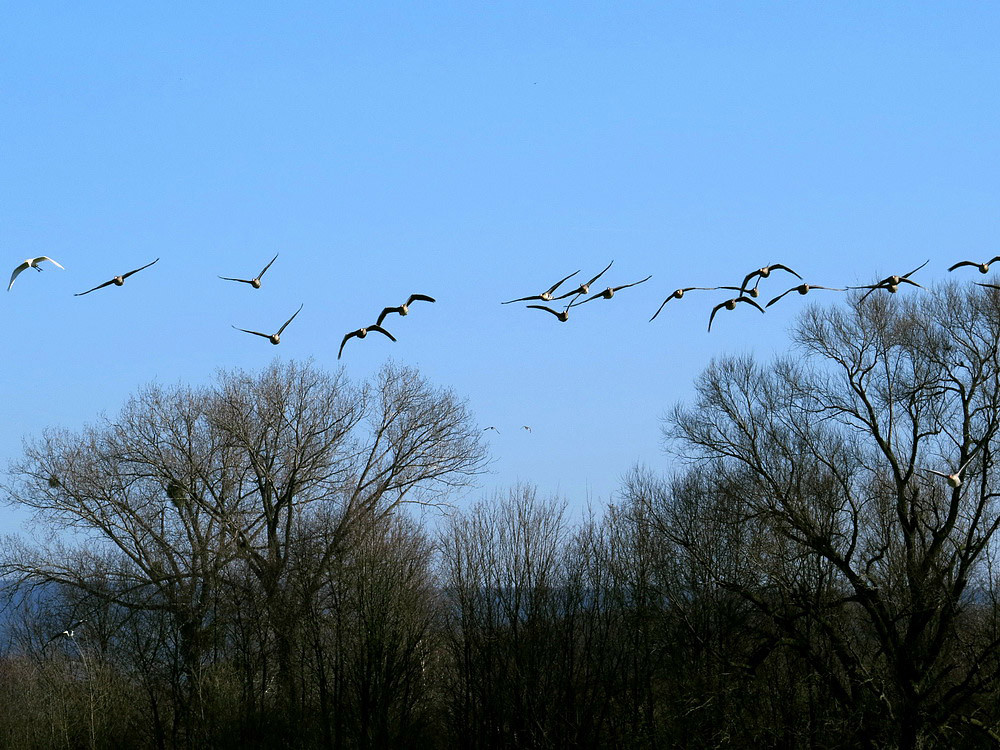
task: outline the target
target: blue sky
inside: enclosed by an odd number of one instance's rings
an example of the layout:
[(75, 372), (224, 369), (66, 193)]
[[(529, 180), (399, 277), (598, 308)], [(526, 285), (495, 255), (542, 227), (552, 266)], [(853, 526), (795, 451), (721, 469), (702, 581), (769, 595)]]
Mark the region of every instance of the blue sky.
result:
[[(818, 285), (862, 283), (931, 261), (918, 278), (936, 280), (953, 261), (998, 255), (1000, 8), (986, 3), (378, 3), (107, 3), (4, 4), (0, 41), (0, 230), (0, 274), (33, 255), (51, 255), (67, 268), (24, 273), (0, 302), (7, 338), (0, 378), (0, 464), (21, 454), (21, 439), (54, 425), (73, 429), (119, 407), (144, 383), (206, 383), (219, 368), (258, 368), (279, 355), (335, 368), (340, 338), (416, 291), (439, 299), (389, 326), (400, 341), (351, 341), (341, 363), (353, 378), (368, 378), (390, 356), (467, 398), (491, 442), (494, 464), (481, 492), (522, 480), (565, 496), (575, 508), (612, 498), (621, 477), (636, 461), (664, 469), (659, 418), (671, 404), (690, 397), (692, 380), (715, 355), (752, 351), (764, 358), (786, 347), (785, 332), (805, 300), (793, 295), (761, 316), (748, 308), (721, 315), (707, 335), (708, 312), (724, 295), (707, 293), (671, 303), (654, 323), (646, 322), (665, 297), (678, 286), (736, 284), (754, 267), (782, 261)], [(540, 291), (574, 269), (591, 276), (613, 259), (606, 283), (650, 282), (572, 311), (569, 323), (500, 301)], [(276, 348), (229, 326), (272, 331), (302, 303), (305, 307)], [(157, 257), (162, 261), (118, 288), (72, 296)], [(258, 292), (216, 277), (254, 275), (277, 252), (281, 253)], [(791, 284), (772, 276), (761, 289), (778, 294)], [(5, 509), (0, 516), (12, 528), (21, 517)]]

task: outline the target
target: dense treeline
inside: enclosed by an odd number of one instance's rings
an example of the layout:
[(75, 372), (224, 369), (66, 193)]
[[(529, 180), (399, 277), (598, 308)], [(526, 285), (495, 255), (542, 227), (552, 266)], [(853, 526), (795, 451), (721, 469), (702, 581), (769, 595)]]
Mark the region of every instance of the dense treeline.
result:
[(208, 389), (146, 389), (129, 402), (120, 416), (75, 434), (51, 432), (27, 446), (6, 487), (12, 501), (35, 511), (43, 536), (7, 541), (2, 560), (11, 600), (0, 670), (0, 746), (14, 748), (88, 747), (547, 748), (582, 747), (991, 747), (1000, 741), (1000, 617), (995, 576), (1000, 492), (993, 463), (1000, 424), (1000, 296), (950, 285), (922, 297), (920, 308), (887, 296), (806, 312), (795, 329), (792, 355), (764, 364), (742, 356), (717, 360), (699, 378), (695, 403), (675, 407), (663, 420), (672, 473), (632, 470), (614, 503), (571, 521), (565, 503), (523, 485), (462, 510), (450, 509), (433, 528), (404, 511), (415, 503), (441, 506), (486, 467), (479, 431), (463, 404), (404, 368), (387, 367), (372, 383), (357, 385), (308, 365), (275, 365), (259, 374), (225, 373)]

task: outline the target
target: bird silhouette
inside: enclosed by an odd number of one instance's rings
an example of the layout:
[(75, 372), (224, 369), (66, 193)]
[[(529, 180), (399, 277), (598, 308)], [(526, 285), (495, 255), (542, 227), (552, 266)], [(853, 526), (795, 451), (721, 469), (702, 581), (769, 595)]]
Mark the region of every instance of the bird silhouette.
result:
[(708, 331), (710, 332), (713, 320), (718, 311), (723, 308), (729, 310), (733, 310), (738, 302), (744, 302), (752, 305), (763, 313), (764, 309), (752, 299), (744, 296), (740, 296), (723, 302), (715, 306), (711, 313), (708, 327)]
[[(650, 322), (656, 318), (668, 302), (674, 299), (681, 299), (684, 295), (687, 292), (695, 290), (716, 290), (721, 287), (689, 287), (675, 290), (661, 304), (654, 315), (650, 318)], [(729, 289), (738, 289), (735, 287), (725, 287)]]
[(255, 278), (251, 279), (247, 279), (227, 277), (223, 277), (219, 276), (220, 279), (250, 284), (255, 289), (259, 289), (262, 284), (261, 280), (263, 276), (279, 255), (277, 253), (265, 266)]
[(370, 331), (375, 331), (381, 333), (394, 342), (398, 340), (394, 336), (378, 324), (374, 324), (369, 326), (361, 328), (346, 334), (343, 339), (338, 354), (338, 360), (341, 358), (344, 347), (347, 341), (351, 338), (356, 337), (360, 339), (365, 338)]
[(848, 289), (868, 289), (861, 297), (859, 301), (864, 299), (870, 294), (877, 289), (884, 289), (893, 294), (897, 292), (900, 285), (904, 283), (923, 288), (920, 284), (909, 279), (908, 277), (917, 271), (921, 270), (929, 261), (929, 260), (904, 275), (894, 275), (888, 276), (876, 283), (871, 285), (864, 285), (852, 287), (848, 287)]
[(772, 305), (788, 294), (793, 292), (797, 292), (801, 295), (805, 295), (810, 291), (815, 289), (846, 292), (846, 289), (840, 288), (831, 288), (819, 285), (801, 284), (786, 291), (769, 301), (765, 306), (765, 308)]
[(526, 308), (543, 310), (552, 314), (561, 322), (568, 322), (568, 309), (574, 305), (568, 305), (563, 311), (556, 311), (549, 307), (540, 305), (527, 305)]
[[(756, 290), (757, 283), (752, 290), (748, 290), (747, 286), (753, 278), (758, 277), (758, 285), (759, 279), (768, 278), (772, 271), (777, 270), (783, 270), (790, 273), (800, 279), (802, 278), (799, 274), (790, 268), (782, 264), (773, 264), (758, 269), (746, 275), (740, 287), (741, 297), (745, 292)], [(752, 296), (756, 297), (758, 295), (754, 294)]]
[(279, 329), (275, 334), (267, 334), (251, 330), (238, 328), (235, 326), (231, 326), (240, 331), (260, 336), (269, 340), (272, 345), (278, 345), (280, 342), (280, 336), (286, 328), (299, 313), (304, 306), (304, 302), (300, 307)]
[(988, 261), (981, 263), (973, 261), (962, 261), (955, 264), (948, 268), (949, 272), (953, 271), (960, 267), (967, 266), (972, 266), (977, 268), (982, 275), (988, 273), (990, 265), (999, 260), (1000, 260), (1000, 256), (996, 256)]
[(388, 307), (384, 308), (378, 317), (376, 324), (380, 326), (387, 315), (393, 313), (397, 313), (402, 316), (406, 316), (409, 312), (409, 306), (415, 301), (424, 301), (433, 303), (437, 300), (429, 296), (421, 294), (411, 294), (406, 303), (397, 307)]
[(140, 271), (145, 269), (158, 262), (159, 258), (139, 268), (133, 270), (121, 275), (113, 277), (112, 279), (82, 293), (73, 294), (76, 296), (82, 296), (91, 292), (108, 286), (113, 284), (117, 286), (122, 286), (127, 278)]

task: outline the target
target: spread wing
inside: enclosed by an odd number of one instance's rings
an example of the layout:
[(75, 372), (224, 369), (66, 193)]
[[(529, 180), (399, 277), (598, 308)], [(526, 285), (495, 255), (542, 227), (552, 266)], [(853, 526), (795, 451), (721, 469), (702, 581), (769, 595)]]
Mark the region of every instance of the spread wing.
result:
[[(570, 278), (578, 273), (579, 273), (579, 268), (577, 271), (570, 274), (565, 277), (557, 282), (548, 289), (545, 293), (550, 295), (563, 283)], [(539, 296), (534, 298), (540, 298)]]
[(426, 295), (420, 294), (411, 294), (405, 304), (407, 306), (411, 305), (415, 301), (424, 301), (433, 303), (437, 301), (432, 297)]
[(266, 338), (270, 339), (270, 336), (271, 335), (246, 329), (241, 329), (235, 326), (231, 326), (236, 330), (260, 336)]
[(34, 260), (37, 262), (48, 261), (52, 263), (61, 269), (65, 270), (63, 266), (53, 259), (47, 256), (40, 256)]
[(794, 287), (784, 292), (771, 300), (764, 307), (769, 307), (791, 292), (796, 291), (799, 287)]
[(128, 272), (122, 275), (123, 280), (136, 273), (149, 267), (159, 261), (159, 257), (156, 260), (141, 267)]
[(252, 284), (252, 280), (241, 279), (239, 278), (223, 277), (219, 276), (220, 279)]
[(744, 302), (748, 303), (752, 305), (763, 313), (764, 309), (756, 302), (752, 299), (747, 297), (739, 297), (734, 301), (739, 302)]
[(304, 302), (300, 307), (281, 327), (275, 335), (280, 336), (285, 329), (299, 313), (304, 306)]
[(393, 335), (383, 328), (378, 324), (368, 327), (368, 331), (376, 331), (381, 333), (388, 337), (391, 340), (395, 342), (397, 340)]
[(770, 265), (771, 270), (780, 269), (790, 273), (795, 276), (801, 280), (802, 278), (799, 274), (790, 268), (782, 264), (776, 264), (771, 266)]
[(500, 304), (509, 304), (523, 301), (540, 300), (544, 298), (540, 295), (533, 295), (526, 297), (517, 299), (504, 302)]
[(903, 279), (907, 278), (915, 272), (920, 270), (929, 263), (929, 259), (922, 264), (901, 277)]
[(378, 317), (376, 325), (381, 325), (386, 316), (391, 313), (395, 313), (402, 314), (402, 307), (385, 307)]
[(710, 333), (711, 328), (714, 318), (718, 311), (726, 305), (726, 302), (723, 302), (714, 307), (711, 313), (709, 322), (708, 326), (708, 330)]
[(360, 329), (346, 334), (342, 340), (338, 354), (338, 360), (340, 359), (345, 345), (350, 338), (358, 336), (360, 333)]
[(588, 287), (592, 285), (598, 279), (608, 270), (609, 270), (614, 261), (610, 262), (605, 268), (588, 282), (587, 283)]
[(948, 268), (948, 271), (950, 272), (960, 267), (967, 266), (978, 266), (979, 264), (972, 261), (963, 261), (959, 262)]
[(74, 294), (74, 296), (82, 296), (91, 292), (107, 286), (114, 283), (113, 280), (109, 280), (93, 288), (81, 293)]
[(546, 306), (536, 305), (528, 305), (527, 308), (544, 310), (558, 317), (559, 313), (552, 309)]
[(267, 264), (257, 276), (258, 281), (266, 272), (277, 258), (279, 254), (276, 254)]
[(8, 292), (18, 275), (24, 270), (25, 270), (31, 265), (27, 260), (15, 268), (10, 278), (10, 281), (8, 287)]
[(628, 284), (622, 285), (614, 288), (615, 293), (616, 292), (622, 289), (627, 288), (643, 283), (651, 278), (651, 274), (645, 278), (639, 281)]

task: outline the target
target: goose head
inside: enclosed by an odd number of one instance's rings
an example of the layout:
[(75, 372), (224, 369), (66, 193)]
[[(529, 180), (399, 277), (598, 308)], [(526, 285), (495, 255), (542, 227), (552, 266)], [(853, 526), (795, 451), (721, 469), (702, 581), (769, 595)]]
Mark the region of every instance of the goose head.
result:
[(796, 290), (801, 296), (807, 294), (811, 287), (807, 284), (802, 284), (797, 287)]
[(278, 345), (280, 342), (280, 337), (278, 334), (274, 334), (270, 336), (269, 335), (268, 339), (272, 345)]
[(730, 299), (724, 303), (727, 310), (734, 310), (736, 306), (737, 300), (735, 299)]
[(982, 263), (977, 266), (980, 273), (983, 274), (988, 274), (990, 263)]
[(250, 281), (250, 283), (253, 288), (257, 289), (261, 288), (261, 282), (259, 278), (255, 278)]
[(115, 276), (112, 280), (115, 285), (117, 286), (121, 286), (124, 284), (124, 280), (123, 276)]

